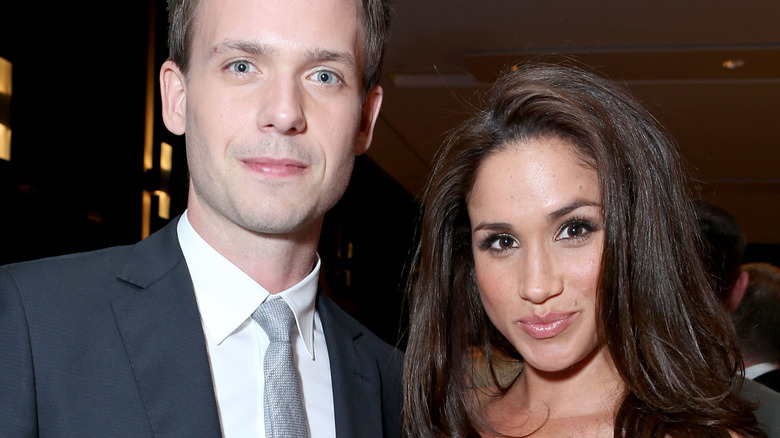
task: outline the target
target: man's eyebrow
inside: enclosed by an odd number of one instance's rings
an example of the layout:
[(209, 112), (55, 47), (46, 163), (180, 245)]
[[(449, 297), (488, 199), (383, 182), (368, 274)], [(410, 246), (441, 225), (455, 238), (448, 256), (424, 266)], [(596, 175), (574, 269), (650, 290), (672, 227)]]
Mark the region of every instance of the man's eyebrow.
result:
[[(277, 50), (262, 43), (242, 40), (231, 40), (219, 43), (212, 47), (209, 54), (209, 59), (224, 54), (238, 52), (253, 55), (269, 56)], [(321, 62), (330, 61), (340, 63), (355, 69), (358, 67), (356, 58), (353, 54), (347, 51), (337, 51), (320, 49), (306, 51), (303, 56), (304, 59), (316, 62)]]
[(212, 47), (209, 54), (208, 59), (211, 59), (219, 55), (230, 53), (239, 52), (254, 55), (267, 55), (273, 52), (265, 45), (249, 41), (239, 40), (231, 40), (219, 43)]
[(356, 68), (357, 64), (355, 57), (352, 53), (345, 51), (317, 50), (310, 50), (303, 56), (307, 59), (318, 62), (327, 61), (332, 61)]

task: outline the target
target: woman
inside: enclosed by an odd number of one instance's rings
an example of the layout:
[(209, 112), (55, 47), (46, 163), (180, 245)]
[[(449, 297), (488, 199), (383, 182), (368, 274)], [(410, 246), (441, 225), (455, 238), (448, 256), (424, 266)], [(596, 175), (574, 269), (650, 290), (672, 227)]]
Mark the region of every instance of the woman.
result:
[(410, 337), (405, 359), (405, 431), (415, 437), (521, 436), (675, 437), (724, 436), (762, 437), (749, 403), (738, 397), (741, 363), (733, 333), (699, 259), (697, 226), (686, 188), (687, 183), (676, 149), (652, 116), (636, 101), (612, 83), (580, 69), (554, 65), (539, 64), (515, 67), (494, 86), (487, 106), (452, 135), (440, 153), (424, 194), (421, 241), (415, 257), (409, 290), (411, 297)]

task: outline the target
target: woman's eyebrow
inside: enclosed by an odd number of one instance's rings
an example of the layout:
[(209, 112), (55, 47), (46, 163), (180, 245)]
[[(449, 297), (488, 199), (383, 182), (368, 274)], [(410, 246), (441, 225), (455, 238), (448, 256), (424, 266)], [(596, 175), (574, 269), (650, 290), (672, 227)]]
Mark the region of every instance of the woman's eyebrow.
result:
[(512, 228), (510, 224), (501, 222), (482, 222), (474, 227), (474, 231), (483, 230), (488, 230), (498, 232), (509, 232)]
[(547, 215), (547, 222), (553, 222), (561, 217), (566, 215), (582, 207), (591, 206), (601, 207), (600, 203), (591, 201), (584, 199), (578, 199), (548, 214)]

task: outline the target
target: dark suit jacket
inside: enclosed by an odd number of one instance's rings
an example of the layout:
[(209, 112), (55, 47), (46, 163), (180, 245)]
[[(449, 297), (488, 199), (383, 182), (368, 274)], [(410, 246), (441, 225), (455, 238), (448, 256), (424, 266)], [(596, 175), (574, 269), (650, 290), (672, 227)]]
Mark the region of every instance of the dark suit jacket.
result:
[(776, 369), (758, 376), (753, 379), (754, 380), (765, 385), (778, 392), (780, 392), (780, 369)]
[[(221, 432), (205, 341), (190, 275), (178, 243), (175, 221), (138, 244), (0, 267), (0, 437), (193, 437), (219, 437)], [(320, 293), (317, 304), (330, 355), (337, 437), (400, 437), (402, 354), (379, 339)]]
[(751, 402), (758, 404), (755, 415), (760, 425), (767, 433), (769, 438), (780, 438), (780, 394), (763, 385), (749, 379), (744, 379), (742, 389), (740, 395)]

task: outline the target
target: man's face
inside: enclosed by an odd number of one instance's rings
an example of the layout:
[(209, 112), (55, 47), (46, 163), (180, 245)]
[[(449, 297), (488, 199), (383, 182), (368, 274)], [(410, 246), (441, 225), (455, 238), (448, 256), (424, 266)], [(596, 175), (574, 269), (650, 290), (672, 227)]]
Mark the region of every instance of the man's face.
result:
[(219, 227), (237, 226), (256, 233), (284, 234), (309, 232), (319, 226), (321, 218), (341, 197), (348, 183), (355, 157), (368, 148), (382, 96), (381, 88), (375, 87), (364, 101), (361, 94), (362, 42), (356, 1), (352, 0), (203, 0), (196, 19), (189, 71), (185, 78), (174, 64), (168, 63), (163, 68), (164, 105), (171, 114), (165, 118), (167, 127), (176, 134), (186, 133), (188, 163), (191, 179), (188, 204), (189, 214), (196, 221)]

